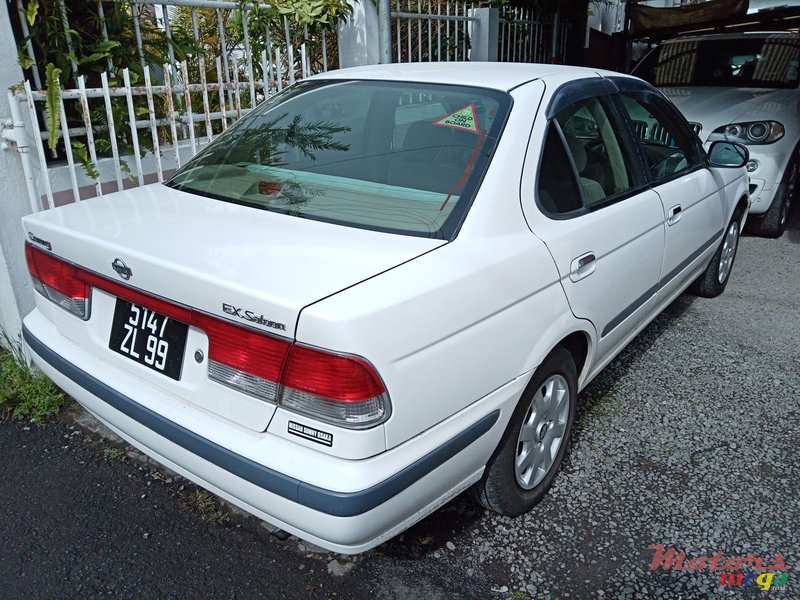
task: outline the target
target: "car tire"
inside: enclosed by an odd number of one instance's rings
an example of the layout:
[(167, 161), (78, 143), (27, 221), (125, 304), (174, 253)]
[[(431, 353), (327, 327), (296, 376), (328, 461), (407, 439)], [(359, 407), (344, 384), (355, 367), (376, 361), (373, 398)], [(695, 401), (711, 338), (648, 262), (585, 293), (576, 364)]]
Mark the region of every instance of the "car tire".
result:
[(798, 166), (798, 161), (796, 158), (787, 168), (778, 190), (768, 210), (761, 215), (750, 215), (748, 219), (748, 231), (759, 236), (769, 238), (778, 238), (782, 236), (787, 226), (791, 202), (797, 190)]
[(565, 348), (557, 347), (545, 359), (536, 371), (522, 395), (497, 448), (488, 463), (481, 479), (471, 489), (472, 495), (480, 504), (502, 515), (517, 516), (528, 511), (539, 502), (551, 486), (559, 470), (567, 449), (575, 415), (577, 396), (577, 370), (571, 354)]
[(716, 297), (723, 293), (729, 280), (737, 252), (740, 235), (740, 220), (738, 216), (734, 216), (726, 229), (719, 247), (703, 272), (690, 286), (690, 292), (701, 297), (710, 298)]

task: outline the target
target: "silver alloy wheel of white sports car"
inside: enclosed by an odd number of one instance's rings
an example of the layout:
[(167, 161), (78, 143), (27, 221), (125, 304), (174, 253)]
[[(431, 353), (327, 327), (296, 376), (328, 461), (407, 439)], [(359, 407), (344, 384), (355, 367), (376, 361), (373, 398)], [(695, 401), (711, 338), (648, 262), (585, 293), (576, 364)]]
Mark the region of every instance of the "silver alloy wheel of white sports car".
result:
[(726, 281), (730, 273), (736, 252), (739, 234), (739, 223), (734, 220), (730, 224), (723, 243), (722, 251), (720, 257), (718, 272), (718, 280), (721, 285)]
[(541, 482), (553, 466), (555, 459), (564, 440), (569, 414), (571, 398), (568, 383), (562, 375), (556, 374), (548, 378), (534, 395), (527, 411), (518, 437), (515, 464), (516, 480), (520, 487), (526, 490), (532, 489)]

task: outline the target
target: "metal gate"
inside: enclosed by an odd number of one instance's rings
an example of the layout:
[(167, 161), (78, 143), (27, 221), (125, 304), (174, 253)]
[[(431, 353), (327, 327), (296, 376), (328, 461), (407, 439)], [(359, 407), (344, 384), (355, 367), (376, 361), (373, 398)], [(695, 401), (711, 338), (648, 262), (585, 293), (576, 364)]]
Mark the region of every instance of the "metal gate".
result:
[[(392, 57), (394, 62), (438, 62), (470, 60), (471, 38), (471, 25), (479, 21), (476, 11), (486, 4), (444, 0), (393, 0), (392, 13)], [(535, 9), (528, 7), (514, 7), (506, 5), (497, 12), (497, 61), (505, 62), (564, 62), (568, 24), (559, 22), (553, 15), (544, 16)], [(557, 28), (556, 46), (553, 47), (552, 27)]]

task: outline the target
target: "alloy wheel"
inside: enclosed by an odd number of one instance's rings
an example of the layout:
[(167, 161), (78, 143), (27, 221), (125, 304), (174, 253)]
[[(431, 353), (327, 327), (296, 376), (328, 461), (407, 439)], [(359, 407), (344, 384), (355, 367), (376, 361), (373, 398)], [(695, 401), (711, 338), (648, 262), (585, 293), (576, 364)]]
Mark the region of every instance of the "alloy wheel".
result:
[(722, 250), (720, 257), (718, 272), (718, 281), (721, 285), (726, 281), (731, 271), (732, 265), (734, 260), (738, 242), (739, 232), (739, 225), (737, 221), (732, 221), (729, 227), (724, 240)]
[(557, 374), (547, 378), (535, 394), (527, 411), (518, 437), (515, 461), (515, 472), (517, 482), (521, 488), (528, 490), (533, 488), (541, 482), (553, 466), (564, 439), (568, 421), (571, 400), (568, 384), (564, 377)]

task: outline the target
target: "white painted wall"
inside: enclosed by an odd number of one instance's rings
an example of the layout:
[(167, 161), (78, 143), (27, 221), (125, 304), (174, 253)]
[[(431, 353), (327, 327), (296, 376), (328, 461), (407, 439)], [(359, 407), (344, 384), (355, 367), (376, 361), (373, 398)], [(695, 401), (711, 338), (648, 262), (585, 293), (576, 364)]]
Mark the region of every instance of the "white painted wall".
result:
[[(24, 259), (24, 238), (20, 218), (31, 211), (20, 159), (15, 146), (11, 145), (5, 150), (0, 150), (0, 326), (12, 338), (16, 338), (20, 331), (20, 316), (28, 313), (33, 307), (33, 292)], [(11, 115), (6, 91), (9, 87), (22, 81), (23, 73), (16, 60), (17, 51), (10, 22), (11, 4), (4, 2), (0, 10), (0, 55), (7, 59), (0, 61), (0, 121), (10, 120)]]
[(347, 18), (345, 22), (340, 22), (338, 29), (339, 59), (339, 68), (379, 64), (380, 50), (378, 35), (378, 23), (377, 10), (372, 0), (349, 0), (353, 8), (352, 12)]

